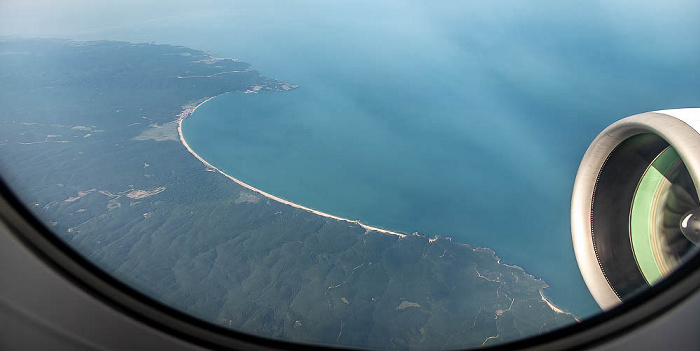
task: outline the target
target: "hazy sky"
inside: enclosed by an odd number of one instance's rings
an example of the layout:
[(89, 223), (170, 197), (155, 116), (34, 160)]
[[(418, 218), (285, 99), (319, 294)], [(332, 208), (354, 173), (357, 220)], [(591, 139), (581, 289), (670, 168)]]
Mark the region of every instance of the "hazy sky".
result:
[[(308, 5), (321, 9), (327, 1), (319, 0), (286, 1), (272, 0), (242, 1), (207, 0), (191, 1), (174, 0), (162, 1), (128, 0), (112, 1), (74, 0), (54, 1), (50, 0), (1, 0), (0, 5), (0, 35), (40, 36), (70, 36), (117, 27), (134, 25), (167, 18), (224, 14), (228, 16), (251, 14), (264, 15), (287, 6)], [(700, 14), (700, 4), (694, 0), (667, 0), (663, 1), (649, 0), (628, 1), (620, 0), (580, 1), (550, 1), (553, 14), (559, 6), (571, 8), (577, 4), (595, 12), (609, 14), (611, 24), (615, 24), (615, 18), (630, 18), (645, 21), (650, 32), (673, 30), (690, 26), (698, 27), (697, 19)], [(369, 13), (374, 9), (385, 7), (422, 8), (427, 15), (433, 10), (455, 10), (454, 15), (468, 18), (469, 14), (459, 10), (465, 3), (460, 1), (412, 1), (408, 0), (368, 1), (348, 1), (348, 6), (358, 11), (349, 15)], [(533, 2), (484, 0), (468, 2), (470, 8), (479, 8), (479, 15), (501, 17), (507, 21), (509, 17), (528, 16), (530, 11), (542, 6), (532, 6)], [(616, 24), (619, 29), (624, 31), (625, 24), (623, 20)]]

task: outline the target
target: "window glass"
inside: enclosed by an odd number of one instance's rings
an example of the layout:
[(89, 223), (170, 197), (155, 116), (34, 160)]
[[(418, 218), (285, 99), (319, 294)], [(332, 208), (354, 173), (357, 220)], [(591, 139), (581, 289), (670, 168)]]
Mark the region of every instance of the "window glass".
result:
[[(149, 296), (216, 325), (280, 340), (375, 349), (456, 349), (498, 344), (556, 330), (601, 312), (579, 271), (570, 232), (570, 201), (577, 170), (588, 145), (599, 132), (620, 118), (648, 111), (700, 106), (700, 40), (700, 4), (690, 0), (561, 2), (535, 1), (268, 1), (18, 1), (0, 3), (0, 177), (49, 229), (98, 267)], [(667, 218), (671, 226), (634, 227), (629, 233), (644, 281), (652, 285), (697, 251), (698, 240), (692, 229), (697, 198), (692, 179), (672, 147), (658, 144), (658, 157), (639, 167), (651, 170), (632, 185), (637, 212), (630, 213), (630, 223), (646, 223), (648, 215)]]

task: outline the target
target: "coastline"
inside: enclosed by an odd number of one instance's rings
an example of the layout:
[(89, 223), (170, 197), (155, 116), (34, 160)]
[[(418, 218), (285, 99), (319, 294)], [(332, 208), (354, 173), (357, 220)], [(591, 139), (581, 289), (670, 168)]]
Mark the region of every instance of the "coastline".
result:
[(196, 110), (205, 103), (216, 97), (223, 95), (228, 93), (224, 93), (219, 95), (213, 96), (206, 99), (195, 106), (185, 106), (178, 116), (177, 122), (178, 128), (177, 128), (180, 141), (190, 153), (207, 167), (214, 170), (243, 187), (259, 194), (267, 198), (286, 205), (313, 213), (317, 215), (336, 220), (359, 225), (367, 231), (374, 231), (397, 236), (401, 238), (408, 236), (402, 233), (392, 231), (367, 225), (362, 223), (358, 220), (353, 220), (333, 215), (298, 204), (292, 202), (268, 193), (261, 190), (241, 181), (222, 171), (208, 162), (193, 150), (186, 141), (182, 132), (182, 122), (187, 118), (193, 115)]
[[(358, 225), (365, 229), (366, 232), (375, 231), (391, 235), (395, 235), (401, 238), (407, 237), (407, 234), (397, 232), (371, 226), (362, 223), (358, 220), (353, 220), (333, 215), (298, 204), (292, 202), (266, 192), (252, 186), (222, 171), (208, 162), (194, 151), (186, 141), (182, 132), (182, 122), (187, 118), (193, 115), (197, 108), (214, 98), (229, 93), (228, 92), (210, 97), (200, 102), (195, 106), (184, 106), (182, 110), (177, 116), (177, 130), (180, 141), (188, 151), (208, 168), (217, 172), (243, 187), (274, 201), (321, 216), (332, 219)], [(553, 304), (544, 294), (543, 290), (549, 286), (544, 286), (539, 292), (543, 302), (556, 313), (572, 316), (578, 322), (580, 322), (579, 318)], [(541, 280), (528, 273), (520, 266), (503, 263), (493, 250), (488, 248), (473, 248), (466, 244), (459, 244), (468, 246), (474, 251), (488, 251), (497, 259), (497, 263), (512, 268), (517, 269), (534, 279)], [(437, 240), (437, 236), (433, 238), (428, 238), (430, 242)], [(451, 237), (446, 239), (451, 241)]]

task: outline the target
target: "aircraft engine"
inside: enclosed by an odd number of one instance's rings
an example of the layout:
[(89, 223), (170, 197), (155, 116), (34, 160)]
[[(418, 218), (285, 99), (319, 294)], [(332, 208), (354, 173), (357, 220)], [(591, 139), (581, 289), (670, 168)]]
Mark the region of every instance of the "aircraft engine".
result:
[(603, 310), (608, 310), (668, 275), (677, 267), (696, 253), (700, 247), (700, 203), (698, 199), (700, 179), (700, 108), (648, 112), (625, 118), (609, 126), (596, 137), (585, 154), (576, 177), (572, 199), (571, 220), (573, 242), (577, 261), (585, 282), (596, 301)]

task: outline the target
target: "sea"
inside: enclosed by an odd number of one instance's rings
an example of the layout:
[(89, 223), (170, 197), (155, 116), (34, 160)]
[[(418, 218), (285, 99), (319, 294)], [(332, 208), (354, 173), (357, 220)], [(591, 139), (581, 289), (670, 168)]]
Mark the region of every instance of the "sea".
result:
[(653, 110), (700, 106), (700, 4), (693, 1), (592, 1), (588, 2), (514, 1), (323, 1), (319, 0), (279, 1), (268, 0), (219, 2), (206, 0), (193, 5), (128, 2), (133, 8), (98, 9), (95, 5), (75, 5), (76, 10), (94, 14), (93, 18), (55, 27), (50, 14), (37, 15), (47, 28), (26, 29), (79, 40), (108, 39), (180, 45), (211, 52), (218, 57), (241, 59), (265, 76), (299, 85), (297, 89), (283, 93), (225, 94), (208, 101), (183, 123), (183, 136), (199, 155), (226, 173), (250, 185), (303, 206), (389, 230), (444, 237), (476, 247), (492, 248), (504, 263), (515, 264), (548, 283), (547, 297), (561, 308), (583, 317), (599, 312), (580, 275), (574, 255), (570, 231), (570, 198), (579, 162), (593, 138), (610, 123), (627, 116)]

